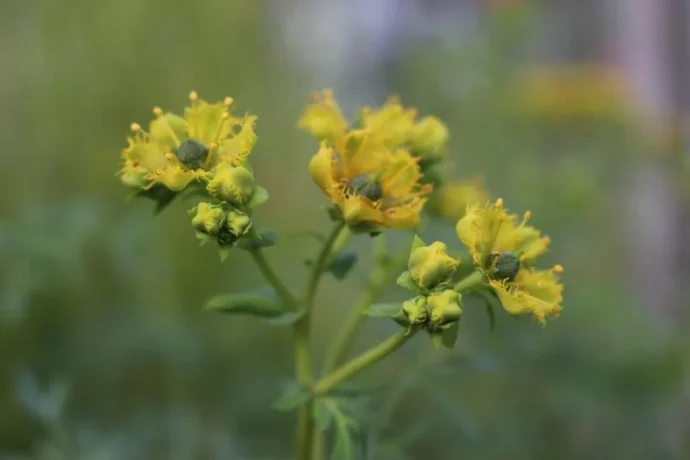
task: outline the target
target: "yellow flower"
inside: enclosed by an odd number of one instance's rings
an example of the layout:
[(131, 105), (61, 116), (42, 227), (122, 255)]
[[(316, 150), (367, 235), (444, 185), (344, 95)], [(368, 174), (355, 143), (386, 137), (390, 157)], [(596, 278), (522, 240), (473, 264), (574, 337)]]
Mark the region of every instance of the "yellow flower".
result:
[(398, 147), (406, 144), (415, 125), (415, 119), (418, 113), (415, 109), (403, 107), (396, 96), (391, 96), (383, 106), (378, 109), (373, 109), (369, 107), (365, 107), (361, 109), (360, 118), (363, 128), (368, 130), (374, 135), (381, 138), (389, 147)]
[(432, 200), (436, 212), (442, 217), (451, 220), (455, 222), (464, 216), (468, 206), (482, 204), (488, 202), (488, 195), (482, 187), (479, 180), (474, 179), (469, 181), (458, 181), (445, 184), (436, 190), (435, 196)]
[(520, 269), (513, 281), (501, 280), (494, 279), (489, 281), (506, 311), (514, 315), (531, 314), (543, 325), (548, 316), (557, 317), (562, 309), (563, 286), (559, 283), (557, 274), (562, 272), (562, 268), (557, 265), (553, 269), (540, 271), (530, 268)]
[(249, 114), (240, 119), (229, 116), (229, 108), (233, 101), (228, 97), (223, 102), (210, 103), (200, 99), (194, 91), (190, 95), (190, 106), (185, 109), (184, 118), (171, 113), (165, 113), (157, 106), (153, 111), (155, 118), (150, 124), (148, 133), (137, 124), (132, 124), (131, 128), (133, 133), (128, 139), (128, 146), (121, 152), (122, 166), (120, 173), (122, 181), (125, 185), (146, 190), (159, 183), (173, 191), (180, 191), (186, 188), (192, 181), (206, 177), (207, 172), (220, 163), (224, 163), (238, 166), (244, 163), (256, 141), (253, 129), (256, 117)]
[(373, 232), (380, 228), (412, 228), (418, 226), (420, 213), (432, 186), (419, 184), (422, 175), (418, 165), (418, 160), (402, 149), (390, 151), (380, 140), (365, 130), (356, 130), (335, 138), (332, 143), (322, 142), (319, 152), (312, 158), (309, 167), (312, 178), (329, 200), (339, 207), (344, 219), (353, 230)]
[(362, 127), (370, 131), (374, 136), (378, 137), (389, 147), (401, 147), (409, 149), (413, 154), (425, 160), (434, 161), (442, 159), (446, 153), (445, 149), (449, 136), (447, 127), (437, 117), (429, 116), (417, 121), (417, 109), (403, 107), (398, 98), (393, 96), (381, 107), (377, 109), (365, 107), (361, 110), (360, 117)]
[(597, 65), (582, 65), (578, 66), (537, 66), (524, 71), (518, 80), (519, 108), (527, 114), (556, 120), (569, 119), (577, 117), (608, 117), (619, 118), (629, 110), (624, 89), (624, 77), (616, 68)]
[(458, 262), (447, 254), (447, 247), (443, 242), (437, 241), (430, 245), (417, 247), (412, 250), (408, 262), (408, 268), (411, 277), (418, 286), (431, 289), (443, 282), (449, 280), (457, 268)]
[[(406, 108), (401, 105), (398, 98), (394, 96), (388, 99), (384, 105), (378, 108), (364, 107), (360, 110), (360, 127), (382, 142), (387, 148), (403, 148), (408, 150), (414, 155), (429, 161), (439, 160), (445, 155), (448, 138), (448, 129), (437, 117), (429, 116), (417, 121), (417, 111), (412, 108)], [(344, 118), (331, 89), (312, 94), (313, 102), (306, 107), (298, 122), (299, 127), (306, 130), (319, 140), (333, 143), (347, 132), (349, 123)]]
[(466, 214), (456, 225), (456, 231), (460, 240), (468, 247), (475, 264), (486, 276), (507, 311), (513, 314), (532, 313), (541, 323), (549, 315), (555, 316), (561, 310), (562, 294), (562, 287), (558, 282), (556, 274), (564, 271), (560, 265), (549, 271), (537, 271), (530, 267), (539, 256), (546, 252), (550, 240), (533, 227), (525, 225), (531, 214), (526, 212), (521, 221), (503, 207), (503, 199), (485, 206), (473, 205), (468, 206)]
[(321, 92), (316, 92), (312, 94), (313, 103), (308, 105), (298, 121), (298, 127), (307, 130), (318, 140), (327, 140), (332, 141), (338, 137), (345, 134), (348, 124), (344, 118), (340, 109), (337, 103), (334, 99), (332, 90), (325, 90)]

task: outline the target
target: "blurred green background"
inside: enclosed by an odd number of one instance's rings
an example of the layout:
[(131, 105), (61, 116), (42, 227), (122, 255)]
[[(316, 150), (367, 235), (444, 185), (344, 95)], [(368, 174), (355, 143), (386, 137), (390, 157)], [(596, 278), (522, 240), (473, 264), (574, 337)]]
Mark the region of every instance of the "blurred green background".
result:
[[(371, 459), (690, 459), (690, 399), (688, 323), (690, 264), (687, 146), (683, 144), (687, 55), (688, 8), (680, 1), (581, 2), (451, 1), (222, 1), (172, 2), (168, 0), (34, 1), (4, 0), (0, 6), (0, 140), (4, 190), (0, 201), (0, 459), (288, 459), (292, 450), (294, 417), (268, 408), (292, 373), (289, 331), (244, 318), (214, 317), (199, 311), (208, 296), (262, 285), (247, 255), (236, 250), (224, 265), (210, 247), (198, 248), (184, 203), (176, 203), (154, 219), (152, 202), (129, 202), (115, 174), (130, 122), (148, 123), (153, 105), (180, 112), (192, 88), (209, 101), (232, 95), (240, 112), (257, 113), (259, 142), (251, 158), (257, 179), (272, 196), (255, 218), (280, 232), (280, 244), (266, 252), (291, 284), (305, 281), (304, 258), (318, 250), (312, 241), (294, 235), (302, 229), (328, 229), (322, 196), (311, 182), (306, 165), (317, 146), (294, 126), (310, 90), (332, 86), (350, 116), (360, 104), (379, 105), (390, 92), (401, 95), (403, 102), (444, 119), (451, 129), (450, 157), (457, 179), (483, 175), (488, 190), (518, 212), (531, 209), (534, 223), (553, 238), (546, 262), (566, 266), (564, 312), (544, 329), (528, 319), (500, 315), (493, 333), (481, 308), (466, 307), (459, 346), (451, 353), (435, 351), (426, 340), (416, 340), (366, 377), (387, 387), (369, 400), (362, 438)], [(368, 236), (353, 240), (362, 257), (356, 271), (344, 282), (325, 279), (316, 314), (314, 344), (319, 355), (367, 277), (371, 259)], [(371, 320), (360, 335), (357, 348), (361, 350), (395, 330), (395, 325)], [(449, 223), (437, 222), (425, 231), (424, 239), (445, 238), (454, 249), (460, 249)], [(652, 10), (663, 26), (625, 18), (647, 17)], [(404, 295), (391, 286), (390, 299)]]

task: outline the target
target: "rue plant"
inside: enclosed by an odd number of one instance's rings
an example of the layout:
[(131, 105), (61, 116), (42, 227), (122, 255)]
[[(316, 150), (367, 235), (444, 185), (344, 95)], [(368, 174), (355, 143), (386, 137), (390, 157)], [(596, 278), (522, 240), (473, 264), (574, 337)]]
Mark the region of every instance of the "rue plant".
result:
[[(474, 295), (484, 300), (491, 315), (499, 305), (511, 315), (530, 314), (542, 324), (560, 313), (562, 300), (561, 265), (538, 270), (536, 260), (548, 249), (549, 239), (528, 223), (529, 211), (521, 219), (505, 208), (502, 198), (491, 202), (476, 180), (455, 181), (448, 178), (446, 161), (448, 129), (436, 116), (421, 117), (392, 97), (380, 108), (362, 108), (356, 123), (346, 121), (330, 90), (314, 94), (297, 123), (320, 143), (307, 168), (326, 201), (332, 227), (309, 266), (309, 275), (302, 289), (287, 286), (266, 257), (265, 250), (278, 243), (277, 233), (262, 228), (253, 219), (253, 210), (269, 198), (267, 189), (258, 184), (248, 160), (258, 138), (253, 130), (257, 119), (254, 115), (232, 116), (232, 98), (209, 104), (192, 91), (182, 116), (155, 107), (148, 131), (135, 122), (121, 156), (120, 180), (132, 190), (132, 196), (153, 199), (159, 212), (179, 197), (197, 201), (190, 211), (191, 227), (202, 244), (215, 244), (223, 262), (234, 249), (248, 251), (271, 289), (216, 296), (208, 301), (205, 309), (226, 314), (249, 314), (293, 329), (296, 382), (274, 404), (276, 410), (297, 410), (295, 460), (325, 458), (357, 458), (357, 451), (351, 435), (357, 424), (340, 402), (338, 395), (353, 377), (379, 362), (416, 337), (427, 335), (436, 348), (454, 348), (463, 314), (463, 301)], [(320, 282), (327, 272), (342, 280), (355, 265), (357, 255), (345, 249), (351, 236), (361, 234), (372, 239), (375, 262), (367, 286), (355, 299), (316, 373), (310, 341), (311, 319)], [(347, 359), (358, 329), (366, 317), (388, 317), (401, 327), (398, 332), (360, 355)], [(453, 224), (459, 240), (453, 244), (466, 247), (466, 256), (451, 255), (445, 242), (426, 243), (417, 235), (431, 218)], [(411, 245), (390, 255), (384, 235), (387, 229), (410, 230)], [(385, 287), (394, 282), (409, 292), (409, 299), (400, 303), (377, 303)], [(325, 433), (332, 433), (331, 449), (327, 449)]]

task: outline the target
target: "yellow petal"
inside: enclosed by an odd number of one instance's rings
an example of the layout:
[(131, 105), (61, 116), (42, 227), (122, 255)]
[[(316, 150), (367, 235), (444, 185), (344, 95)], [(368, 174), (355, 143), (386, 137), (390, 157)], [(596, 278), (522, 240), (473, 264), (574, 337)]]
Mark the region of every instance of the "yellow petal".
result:
[(335, 154), (334, 150), (325, 143), (322, 143), (318, 152), (311, 160), (309, 164), (309, 170), (313, 180), (329, 199), (331, 198), (336, 184), (334, 177), (333, 163)]
[(254, 130), (254, 125), (258, 117), (252, 115), (248, 115), (240, 122), (241, 126), (238, 133), (222, 140), (217, 150), (218, 154), (217, 160), (211, 160), (211, 166), (217, 162), (226, 162), (236, 166), (243, 165), (257, 142), (257, 137)]
[(203, 175), (203, 171), (198, 171), (186, 170), (178, 164), (172, 164), (165, 168), (150, 173), (149, 177), (152, 181), (160, 183), (172, 191), (180, 191), (186, 188), (189, 183)]
[(157, 117), (151, 122), (149, 127), (151, 139), (153, 142), (161, 144), (169, 151), (173, 151), (179, 146), (180, 142), (187, 138), (187, 123), (183, 118), (171, 113), (167, 113)]
[(352, 196), (344, 199), (340, 204), (344, 219), (348, 225), (357, 227), (363, 225), (375, 227), (379, 225), (383, 224), (383, 216), (380, 210), (376, 209), (368, 199), (356, 196)]
[(167, 152), (166, 148), (159, 144), (138, 139), (129, 138), (128, 141), (129, 145), (122, 153), (123, 159), (128, 160), (145, 169), (151, 171), (166, 167), (169, 163), (165, 156)]
[(426, 201), (425, 199), (420, 199), (411, 205), (400, 206), (385, 210), (384, 218), (385, 226), (394, 229), (413, 229), (419, 226), (421, 212)]
[(385, 141), (386, 145), (390, 147), (400, 146), (406, 143), (414, 124), (414, 120), (417, 114), (415, 109), (406, 109), (401, 105), (396, 97), (391, 97), (383, 106), (376, 110), (369, 108), (363, 109), (360, 116), (363, 127), (369, 131), (375, 136)]
[(311, 98), (315, 101), (306, 107), (298, 122), (299, 127), (306, 130), (319, 140), (326, 140), (333, 141), (335, 138), (344, 134), (347, 128), (347, 124), (336, 101), (335, 102), (332, 90), (325, 90), (322, 92), (313, 94)]
[(227, 106), (222, 102), (210, 104), (202, 100), (198, 100), (192, 106), (185, 109), (185, 119), (187, 123), (189, 137), (196, 139), (207, 145), (214, 143), (219, 143), (219, 141), (229, 135), (232, 127), (227, 114)]

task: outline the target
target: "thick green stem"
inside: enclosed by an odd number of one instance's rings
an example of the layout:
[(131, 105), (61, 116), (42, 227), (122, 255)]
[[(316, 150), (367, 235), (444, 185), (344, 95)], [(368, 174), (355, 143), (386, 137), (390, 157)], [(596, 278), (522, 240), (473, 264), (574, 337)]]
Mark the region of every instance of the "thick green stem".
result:
[(323, 395), (328, 393), (353, 376), (375, 363), (383, 359), (398, 349), (411, 338), (415, 335), (416, 329), (409, 330), (403, 329), (401, 331), (355, 358), (324, 378), (315, 383), (313, 389), (314, 395)]
[(472, 290), (486, 283), (486, 278), (483, 272), (477, 270), (472, 273), (455, 284), (453, 288), (456, 292), (460, 293), (464, 293)]
[(390, 279), (404, 268), (404, 264), (407, 259), (408, 250), (405, 246), (392, 260), (387, 259), (384, 235), (379, 235), (375, 241), (375, 248), (376, 264), (372, 272), (368, 287), (359, 297), (356, 303), (349, 311), (323, 361), (322, 372), (326, 374), (330, 372), (341, 362), (351, 346), (360, 325), (366, 317), (362, 314), (367, 307), (378, 300)]

